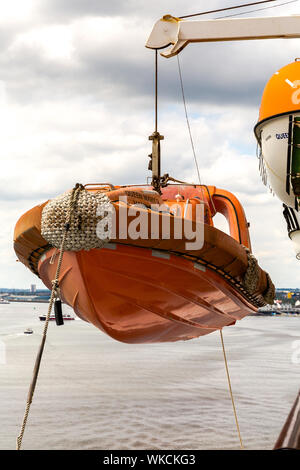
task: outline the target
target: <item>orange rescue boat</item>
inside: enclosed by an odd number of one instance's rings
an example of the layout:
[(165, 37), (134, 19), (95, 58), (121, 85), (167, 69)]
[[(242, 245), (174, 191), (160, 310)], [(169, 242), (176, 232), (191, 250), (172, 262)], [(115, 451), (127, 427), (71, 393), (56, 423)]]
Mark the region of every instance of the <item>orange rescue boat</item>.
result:
[[(110, 184), (78, 185), (73, 190), (33, 208), (21, 217), (15, 228), (14, 245), (18, 259), (39, 276), (48, 288), (57, 287), (56, 273), (62, 259), (59, 281), (60, 297), (72, 307), (79, 317), (91, 323), (117, 340), (130, 343), (161, 342), (192, 339), (223, 328), (234, 323), (267, 303), (273, 303), (275, 290), (269, 275), (259, 267), (257, 261), (252, 254), (247, 222), (242, 206), (233, 194), (215, 187), (184, 183), (161, 173), (160, 154), (160, 143), (164, 138), (157, 130), (158, 49), (171, 44), (168, 35), (172, 28), (172, 42), (183, 22), (168, 15), (156, 25), (146, 46), (155, 50), (155, 130), (149, 138), (153, 143), (148, 170), (152, 170), (152, 185), (130, 186), (114, 186)], [(230, 232), (229, 236), (214, 226), (213, 219), (217, 213), (223, 214), (228, 221)], [(183, 99), (185, 103), (181, 73), (179, 72)]]
[[(260, 268), (251, 251), (248, 224), (242, 206), (233, 194), (215, 187), (184, 184), (168, 184), (157, 192), (149, 186), (116, 187), (98, 184), (79, 188), (76, 206), (66, 241), (59, 281), (61, 298), (72, 307), (80, 318), (93, 324), (115, 339), (129, 343), (163, 342), (192, 339), (232, 324), (274, 299), (274, 287), (268, 274)], [(17, 223), (14, 236), (14, 248), (19, 259), (51, 289), (55, 273), (67, 210), (72, 192), (66, 192), (61, 196), (35, 207), (24, 214)], [(225, 214), (230, 230), (230, 236), (213, 226), (213, 218), (217, 212)], [(193, 233), (202, 234), (201, 245), (193, 246), (184, 224), (188, 224)], [(115, 219), (104, 220), (113, 211)], [(126, 231), (122, 225), (122, 220), (126, 222)]]

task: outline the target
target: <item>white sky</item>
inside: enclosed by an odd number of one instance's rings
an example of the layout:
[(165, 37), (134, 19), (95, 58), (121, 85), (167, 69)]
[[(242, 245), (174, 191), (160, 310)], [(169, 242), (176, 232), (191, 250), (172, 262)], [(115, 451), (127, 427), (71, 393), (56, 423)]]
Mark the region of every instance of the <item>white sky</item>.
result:
[[(0, 0), (0, 136), (1, 140), (0, 211), (2, 229), (0, 233), (0, 254), (1, 258), (0, 287), (28, 287), (32, 283), (42, 284), (21, 263), (17, 263), (12, 244), (14, 226), (19, 216), (31, 207), (72, 187), (77, 182), (110, 181), (115, 184), (144, 183), (147, 176), (148, 155), (151, 150), (148, 137), (153, 131), (153, 69), (154, 53), (145, 48), (144, 44), (155, 21), (164, 14), (182, 15), (207, 9), (207, 2), (193, 0), (188, 3), (181, 0), (142, 2), (136, 0), (103, 2), (94, 0), (12, 0), (8, 2)], [(253, 250), (263, 268), (269, 271), (277, 287), (300, 287), (300, 269), (287, 234), (280, 201), (269, 194), (260, 179), (253, 128), (257, 119), (260, 99), (265, 83), (276, 70), (294, 60), (299, 54), (299, 40), (272, 40), (214, 44), (194, 44), (187, 47), (180, 55), (191, 124), (201, 171), (202, 182), (230, 190), (241, 200), (250, 223)], [(162, 144), (163, 170), (180, 179), (197, 181), (180, 92), (176, 58), (159, 60), (159, 130), (166, 137)], [(300, 14), (300, 1), (283, 7), (256, 13), (260, 15)], [(231, 1), (212, 1), (208, 4), (211, 9), (233, 5)]]

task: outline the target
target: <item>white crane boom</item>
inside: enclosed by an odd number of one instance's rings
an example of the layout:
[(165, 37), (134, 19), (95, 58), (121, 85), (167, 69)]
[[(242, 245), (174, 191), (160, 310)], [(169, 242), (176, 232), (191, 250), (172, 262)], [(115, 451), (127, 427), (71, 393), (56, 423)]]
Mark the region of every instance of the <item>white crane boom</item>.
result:
[(161, 19), (156, 22), (146, 44), (146, 48), (157, 49), (162, 49), (171, 46), (166, 50), (160, 53), (161, 55), (168, 58), (178, 54), (189, 42), (206, 42), (223, 41), (246, 40), (284, 38), (300, 38), (300, 15), (274, 17), (221, 19), (216, 19), (192, 21), (181, 20), (170, 15), (166, 15)]

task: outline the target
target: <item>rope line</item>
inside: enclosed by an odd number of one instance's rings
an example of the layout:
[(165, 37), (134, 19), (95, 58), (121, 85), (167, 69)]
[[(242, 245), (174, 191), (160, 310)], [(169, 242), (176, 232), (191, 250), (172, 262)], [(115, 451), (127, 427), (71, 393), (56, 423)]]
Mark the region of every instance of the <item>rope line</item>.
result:
[(238, 435), (241, 449), (244, 450), (244, 447), (240, 431), (240, 429), (237, 414), (234, 399), (232, 390), (230, 377), (227, 360), (224, 343), (222, 329), (220, 329), (220, 334), (223, 352), (225, 366), (227, 377), (229, 389), (235, 420)]
[(158, 128), (158, 52), (156, 48), (155, 50), (155, 132), (157, 132)]
[(185, 113), (188, 130), (194, 158), (194, 160), (200, 184), (201, 184), (201, 179), (199, 167), (196, 155), (193, 139), (192, 135), (188, 116), (186, 103), (184, 90), (183, 81), (180, 63), (179, 56), (178, 54), (177, 57), (178, 69), (179, 73), (180, 81), (182, 95)]
[[(225, 11), (229, 10), (242, 8), (259, 4), (272, 2), (277, 0), (264, 0), (262, 1), (254, 2), (252, 3), (239, 5), (230, 7), (224, 8), (208, 11), (198, 13), (194, 14), (186, 15), (178, 17), (181, 19), (188, 18), (192, 17), (205, 15), (218, 12)], [(268, 8), (273, 8), (271, 7), (270, 7)]]
[[(277, 1), (278, 0), (266, 0), (262, 1), (256, 2), (231, 7), (208, 11), (202, 12), (195, 14), (186, 15), (178, 17), (178, 18), (183, 19), (188, 18), (205, 15), (213, 13), (216, 13), (229, 10), (237, 9), (261, 4), (266, 3)], [(231, 17), (243, 15), (245, 14), (258, 12), (264, 10), (272, 9), (278, 7), (279, 7), (299, 1), (300, 0), (289, 0), (291, 1), (284, 2), (279, 4), (256, 9), (229, 15), (218, 17), (214, 19), (218, 19), (229, 18)]]
[(37, 355), (33, 372), (32, 380), (30, 385), (23, 419), (19, 434), (16, 440), (16, 450), (20, 450), (30, 410), (31, 403), (32, 403), (39, 372), (41, 362), (45, 346), (49, 322), (50, 316), (55, 298), (59, 295), (59, 276), (61, 268), (66, 238), (68, 233), (73, 212), (76, 205), (79, 193), (83, 188), (81, 184), (76, 184), (72, 191), (69, 208), (64, 229), (64, 232), (61, 244), (60, 251), (56, 271), (55, 278), (52, 282), (52, 287), (47, 314), (43, 331), (41, 343)]
[(229, 18), (246, 14), (250, 13), (254, 13), (256, 12), (274, 8), (279, 7), (299, 1), (300, 0), (291, 0), (280, 4), (267, 7), (265, 7), (253, 10), (249, 10), (245, 12), (241, 12), (236, 14), (228, 15), (215, 18), (216, 19), (218, 19)]
[(192, 134), (188, 115), (186, 102), (184, 90), (183, 80), (180, 62), (179, 55), (177, 55), (177, 61), (179, 74), (181, 91), (182, 92), (182, 96), (184, 108), (186, 120), (187, 125), (191, 144), (193, 155), (194, 161), (196, 168), (197, 173), (199, 182), (201, 189), (203, 200), (205, 200), (203, 189), (202, 185), (200, 172), (197, 158), (194, 143)]
[[(181, 88), (184, 106), (187, 125), (188, 127), (195, 163), (197, 171), (203, 199), (204, 199), (203, 188), (201, 183), (201, 179), (200, 172), (197, 159), (193, 140), (188, 116), (183, 84), (182, 76), (179, 58), (179, 55), (177, 55), (178, 68), (179, 72)], [(240, 445), (241, 449), (244, 450), (244, 448), (240, 431), (234, 400), (228, 366), (225, 349), (223, 338), (222, 329), (219, 329), (220, 333), (222, 346), (225, 365), (228, 383), (232, 404), (235, 420), (237, 431), (239, 437)]]

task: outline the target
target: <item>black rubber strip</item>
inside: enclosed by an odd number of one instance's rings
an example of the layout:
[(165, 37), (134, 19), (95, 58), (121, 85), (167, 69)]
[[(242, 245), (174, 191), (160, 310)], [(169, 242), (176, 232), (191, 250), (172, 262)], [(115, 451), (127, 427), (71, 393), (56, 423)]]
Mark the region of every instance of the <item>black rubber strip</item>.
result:
[(257, 123), (254, 127), (254, 133), (259, 144), (261, 142), (257, 133), (257, 129), (261, 124), (266, 122), (272, 119), (283, 116), (292, 114), (291, 113), (291, 112), (296, 113), (300, 113), (300, 109), (298, 110), (289, 111), (273, 115), (258, 122)]

